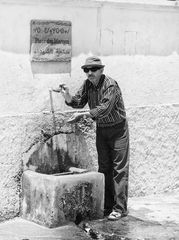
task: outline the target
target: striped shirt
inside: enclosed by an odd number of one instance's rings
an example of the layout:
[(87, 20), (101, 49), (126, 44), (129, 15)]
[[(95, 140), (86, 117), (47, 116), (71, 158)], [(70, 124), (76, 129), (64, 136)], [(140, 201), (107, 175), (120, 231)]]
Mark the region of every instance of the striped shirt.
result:
[(74, 108), (82, 108), (88, 103), (90, 109), (90, 113), (92, 117), (96, 122), (98, 127), (108, 127), (121, 123), (125, 118), (126, 120), (126, 114), (123, 100), (121, 91), (116, 81), (109, 77), (103, 74), (102, 75), (97, 86), (95, 86), (87, 79), (86, 79), (81, 87), (78, 91), (72, 98), (71, 102), (66, 104)]

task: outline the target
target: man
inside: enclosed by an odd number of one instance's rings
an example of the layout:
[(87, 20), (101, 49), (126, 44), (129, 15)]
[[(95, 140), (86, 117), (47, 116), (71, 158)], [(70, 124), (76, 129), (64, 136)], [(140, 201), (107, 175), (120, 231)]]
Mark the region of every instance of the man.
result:
[(66, 104), (74, 108), (83, 108), (88, 103), (90, 110), (86, 113), (74, 113), (69, 122), (73, 123), (79, 120), (85, 115), (96, 121), (96, 144), (98, 155), (99, 172), (103, 173), (105, 177), (105, 202), (104, 206), (105, 210), (103, 214), (108, 215), (108, 220), (116, 220), (123, 216), (127, 215), (128, 184), (129, 160), (129, 138), (128, 127), (124, 105), (120, 88), (115, 80), (103, 74), (104, 66), (99, 58), (94, 56), (87, 58), (85, 64), (81, 67), (86, 74), (87, 78), (83, 83), (81, 87), (73, 97), (69, 92), (69, 89), (63, 85), (54, 91), (61, 92), (65, 100)]

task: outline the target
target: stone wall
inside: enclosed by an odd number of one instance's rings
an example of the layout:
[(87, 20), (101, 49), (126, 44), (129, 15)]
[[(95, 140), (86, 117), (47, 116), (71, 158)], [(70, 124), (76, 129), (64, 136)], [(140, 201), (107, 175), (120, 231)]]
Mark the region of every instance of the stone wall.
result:
[(179, 184), (179, 160), (178, 162), (179, 154), (179, 104), (167, 105), (152, 107), (131, 108), (128, 112), (129, 116), (131, 151), (130, 182), (130, 196), (146, 195), (178, 190)]

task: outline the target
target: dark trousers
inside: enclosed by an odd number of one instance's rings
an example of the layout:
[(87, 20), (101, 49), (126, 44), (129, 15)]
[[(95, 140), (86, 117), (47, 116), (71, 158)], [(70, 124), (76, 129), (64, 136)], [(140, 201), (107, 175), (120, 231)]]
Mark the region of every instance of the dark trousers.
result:
[(114, 126), (110, 127), (97, 127), (96, 134), (96, 144), (98, 155), (99, 172), (103, 173), (105, 176), (105, 200), (104, 209), (113, 209), (122, 213), (127, 213), (128, 188), (128, 184), (129, 162), (129, 137), (128, 126), (127, 121), (123, 121), (123, 122)]

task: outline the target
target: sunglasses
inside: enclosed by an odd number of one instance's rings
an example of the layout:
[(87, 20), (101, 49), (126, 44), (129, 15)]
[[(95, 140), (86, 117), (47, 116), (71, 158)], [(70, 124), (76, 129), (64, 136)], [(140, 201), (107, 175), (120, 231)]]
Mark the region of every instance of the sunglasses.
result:
[(97, 67), (93, 67), (91, 68), (85, 68), (82, 70), (86, 73), (90, 72), (88, 71), (95, 72), (100, 69), (102, 68)]

